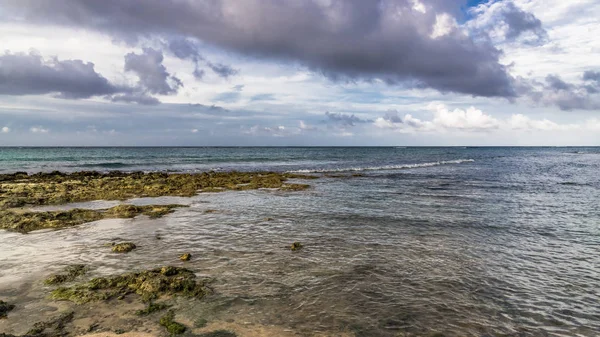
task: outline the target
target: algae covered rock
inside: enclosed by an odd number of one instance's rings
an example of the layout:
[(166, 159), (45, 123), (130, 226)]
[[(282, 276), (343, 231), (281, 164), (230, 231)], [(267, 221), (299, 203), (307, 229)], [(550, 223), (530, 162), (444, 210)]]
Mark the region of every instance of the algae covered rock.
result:
[[(244, 190), (264, 188), (281, 188), (287, 190), (298, 190), (305, 189), (308, 185), (284, 183), (289, 179), (313, 179), (317, 177), (269, 172), (208, 172), (192, 174), (169, 174), (158, 172), (145, 173), (141, 172), (132, 172), (128, 173), (115, 171), (107, 173), (91, 172), (62, 173), (60, 172), (28, 174), (0, 174), (0, 209), (5, 209), (30, 205), (50, 205), (97, 200), (125, 200), (138, 197), (178, 196), (189, 197), (204, 191), (218, 192), (226, 190)], [(156, 214), (163, 212), (157, 210)]]
[(0, 211), (0, 229), (4, 229), (19, 232), (24, 234), (35, 230), (44, 229), (57, 229), (75, 226), (81, 224), (109, 218), (132, 218), (140, 214), (144, 214), (152, 218), (158, 218), (173, 212), (175, 208), (182, 207), (187, 207), (182, 205), (152, 205), (146, 206), (124, 205), (119, 205), (106, 210), (73, 209), (64, 211), (47, 211), (43, 212), (29, 211)]
[(168, 332), (173, 335), (176, 334), (181, 334), (185, 332), (186, 331), (186, 327), (182, 324), (175, 321), (174, 322), (175, 315), (174, 311), (170, 310), (167, 314), (160, 319), (159, 324), (164, 327), (166, 328), (167, 332)]
[(299, 242), (295, 242), (290, 246), (290, 250), (295, 251), (299, 250), (303, 248), (303, 244)]
[(182, 261), (189, 261), (191, 258), (191, 254), (189, 253), (185, 253), (181, 255), (180, 254), (179, 259)]
[(113, 207), (109, 209), (105, 212), (105, 218), (133, 218), (141, 214), (147, 215), (151, 218), (159, 218), (165, 215), (173, 212), (175, 208), (182, 207), (187, 207), (182, 205), (160, 205), (140, 206), (124, 204)]
[(119, 243), (112, 246), (112, 250), (113, 252), (122, 253), (127, 253), (137, 248), (135, 244), (131, 242), (122, 242), (124, 243)]
[(151, 301), (150, 300), (146, 308), (141, 310), (136, 311), (136, 315), (141, 316), (146, 316), (156, 312), (161, 311), (167, 309), (172, 306), (162, 303), (155, 303)]
[(15, 307), (15, 305), (11, 304), (8, 303), (1, 300), (0, 301), (0, 319), (6, 318), (8, 313), (8, 312), (12, 311)]
[(32, 212), (14, 211), (0, 211), (0, 228), (21, 233), (27, 233), (35, 230), (44, 229), (58, 229), (82, 224), (88, 222), (96, 221), (102, 219), (103, 215), (99, 212), (94, 210), (73, 209), (66, 211)]
[(109, 277), (101, 277), (95, 278), (85, 283), (76, 285), (69, 287), (61, 287), (55, 290), (51, 294), (51, 298), (58, 300), (68, 300), (79, 304), (115, 298), (123, 298), (127, 295), (132, 294), (137, 294), (145, 301), (153, 300), (165, 295), (178, 295), (188, 297), (201, 298), (209, 291), (205, 280), (197, 280), (195, 274), (190, 270), (183, 268), (168, 266), (135, 273), (130, 273)]
[(85, 274), (87, 271), (87, 266), (80, 264), (66, 266), (63, 273), (53, 275), (47, 278), (44, 283), (48, 285), (53, 285), (62, 283), (66, 282), (70, 282), (74, 280), (78, 277)]

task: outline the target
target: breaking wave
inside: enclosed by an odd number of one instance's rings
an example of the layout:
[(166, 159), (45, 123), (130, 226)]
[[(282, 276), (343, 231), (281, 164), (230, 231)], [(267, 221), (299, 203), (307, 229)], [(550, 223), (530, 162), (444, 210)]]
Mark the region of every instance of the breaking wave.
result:
[(453, 160), (433, 162), (413, 164), (388, 165), (382, 166), (360, 167), (341, 168), (319, 169), (308, 169), (289, 171), (291, 173), (316, 173), (339, 172), (369, 171), (391, 170), (406, 169), (429, 167), (442, 165), (459, 164), (467, 162), (474, 162), (474, 159), (459, 159), (457, 160)]

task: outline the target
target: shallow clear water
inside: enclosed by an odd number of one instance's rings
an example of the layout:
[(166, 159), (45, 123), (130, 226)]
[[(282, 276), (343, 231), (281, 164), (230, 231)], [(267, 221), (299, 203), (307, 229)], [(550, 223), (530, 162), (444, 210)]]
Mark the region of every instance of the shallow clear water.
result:
[[(203, 194), (188, 199), (158, 198), (162, 202), (185, 202), (191, 206), (159, 220), (144, 219), (101, 221), (65, 230), (27, 234), (0, 232), (0, 297), (19, 298), (19, 294), (39, 286), (39, 279), (69, 263), (87, 263), (93, 266), (91, 274), (107, 274), (168, 264), (180, 265), (176, 254), (190, 251), (195, 258), (185, 265), (202, 275), (214, 277), (215, 294), (208, 302), (220, 303), (222, 309), (213, 316), (224, 321), (230, 318), (280, 325), (306, 335), (322, 331), (350, 331), (359, 336), (421, 335), (439, 331), (451, 336), (525, 335), (596, 336), (600, 325), (600, 148), (265, 148), (149, 149), (0, 149), (1, 170), (52, 170), (111, 169), (109, 163), (124, 163), (124, 170), (252, 170), (353, 172), (364, 168), (363, 177), (343, 178), (324, 177), (310, 182), (314, 188), (302, 192), (252, 191)], [(127, 255), (114, 255), (103, 245), (117, 239), (134, 241), (140, 248)], [(306, 248), (293, 254), (287, 248), (292, 241), (301, 241)], [(104, 207), (112, 204), (86, 203), (83, 207)], [(154, 199), (131, 200), (135, 203), (157, 203)]]

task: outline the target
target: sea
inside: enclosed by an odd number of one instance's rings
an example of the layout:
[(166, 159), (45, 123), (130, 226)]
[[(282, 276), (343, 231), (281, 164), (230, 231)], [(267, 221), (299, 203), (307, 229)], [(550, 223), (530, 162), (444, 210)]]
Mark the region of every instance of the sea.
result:
[[(189, 206), (161, 219), (105, 220), (64, 230), (22, 234), (0, 231), (0, 296), (29, 304), (39, 290), (39, 279), (69, 263), (84, 263), (92, 266), (91, 274), (104, 275), (175, 263), (174, 252), (190, 252), (195, 258), (185, 266), (214, 280), (214, 293), (195, 309), (210, 320), (278, 326), (305, 336), (342, 332), (357, 336), (432, 336), (436, 333), (452, 336), (600, 336), (600, 147), (205, 147), (145, 148), (0, 148), (0, 173), (98, 170), (186, 172), (225, 171), (268, 171), (301, 173), (319, 176), (306, 191), (288, 192), (264, 190), (203, 193), (191, 198), (134, 199), (127, 202), (138, 204), (183, 202)], [(101, 247), (115, 238), (132, 240), (140, 247), (135, 253), (117, 257)], [(99, 201), (77, 204), (76, 207), (107, 208), (119, 202)], [(305, 245), (301, 251), (291, 252), (288, 245), (297, 241)], [(34, 315), (34, 305), (24, 308), (21, 316)]]

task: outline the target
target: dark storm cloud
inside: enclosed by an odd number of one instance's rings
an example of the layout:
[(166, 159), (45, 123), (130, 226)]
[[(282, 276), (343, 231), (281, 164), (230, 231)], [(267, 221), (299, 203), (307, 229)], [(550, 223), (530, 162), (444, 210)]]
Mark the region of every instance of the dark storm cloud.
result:
[(144, 48), (142, 54), (128, 53), (125, 57), (125, 71), (129, 71), (135, 73), (139, 78), (139, 86), (145, 88), (149, 93), (167, 95), (177, 93), (178, 89), (184, 84), (176, 77), (169, 74), (163, 64), (163, 56), (162, 52), (151, 48)]
[[(241, 1), (233, 0), (190, 1), (176, 0), (108, 0), (104, 1), (86, 0), (61, 0), (49, 1), (27, 0), (0, 0), (7, 14), (32, 22), (76, 26), (102, 31), (127, 40), (153, 35), (190, 37), (238, 54), (265, 59), (290, 61), (300, 63), (333, 79), (344, 80), (367, 80), (382, 79), (388, 83), (414, 83), (421, 87), (429, 87), (445, 92), (456, 92), (479, 96), (511, 97), (515, 95), (512, 85), (513, 79), (499, 62), (500, 51), (487, 42), (475, 41), (458, 30), (452, 30), (446, 35), (435, 38), (430, 37), (438, 14), (446, 12), (456, 16), (464, 0), (422, 0), (427, 10), (423, 13), (413, 8), (414, 2), (409, 0), (334, 0), (330, 1), (254, 0)], [(210, 62), (209, 67), (223, 78), (235, 74), (235, 69)], [(173, 46), (182, 55), (191, 52), (184, 46)], [(510, 17), (517, 27), (525, 24), (518, 18)]]
[(73, 99), (78, 99), (109, 95), (129, 90), (128, 89), (111, 84), (107, 79), (94, 70), (94, 64), (80, 60), (59, 60), (55, 57), (45, 61), (40, 54), (33, 52), (26, 54), (5, 52), (0, 58), (0, 95), (18, 95), (57, 94), (60, 98)]
[(336, 113), (326, 112), (325, 115), (327, 118), (327, 122), (331, 122), (345, 126), (354, 126), (361, 123), (370, 123), (373, 121), (359, 118), (353, 114), (352, 115), (340, 113)]

